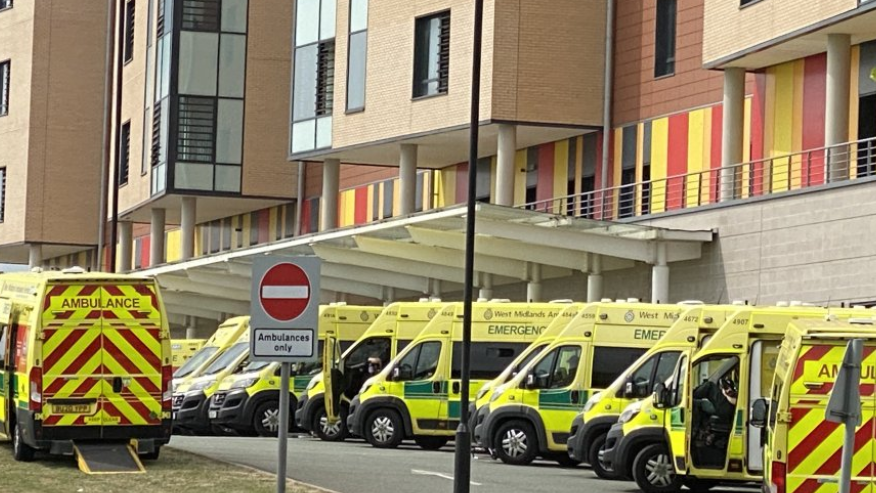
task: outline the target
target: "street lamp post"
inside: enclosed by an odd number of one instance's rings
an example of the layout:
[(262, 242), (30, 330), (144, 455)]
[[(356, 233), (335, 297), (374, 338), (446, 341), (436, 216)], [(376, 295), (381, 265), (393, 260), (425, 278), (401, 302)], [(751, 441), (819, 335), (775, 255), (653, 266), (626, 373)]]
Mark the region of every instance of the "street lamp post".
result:
[(469, 430), (469, 405), (470, 371), (472, 304), (473, 297), (476, 199), (476, 187), (478, 152), (480, 91), (484, 0), (475, 0), (473, 60), (471, 86), (471, 112), (469, 154), (465, 254), (463, 334), (461, 376), (460, 422), (456, 431), (455, 452), (454, 493), (468, 493), (470, 489), (471, 465), (471, 434), (473, 430)]

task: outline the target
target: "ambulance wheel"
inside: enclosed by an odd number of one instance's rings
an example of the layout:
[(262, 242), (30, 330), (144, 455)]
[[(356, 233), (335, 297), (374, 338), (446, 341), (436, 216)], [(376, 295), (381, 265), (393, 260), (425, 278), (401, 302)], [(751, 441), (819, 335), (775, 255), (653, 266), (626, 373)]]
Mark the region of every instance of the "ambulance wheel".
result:
[(528, 465), (536, 458), (538, 445), (537, 435), (533, 427), (529, 422), (520, 420), (512, 420), (504, 423), (498, 428), (494, 436), (493, 443), (497, 446), (495, 450), (496, 455), (503, 463), (515, 465)]
[(647, 446), (638, 453), (634, 460), (632, 469), (634, 480), (644, 493), (674, 493), (680, 490), (681, 483), (675, 471), (671, 455), (664, 444), (653, 444)]
[(404, 424), (399, 414), (395, 411), (391, 409), (378, 409), (369, 415), (365, 423), (364, 431), (366, 440), (373, 446), (377, 448), (397, 448), (403, 439), (404, 431)]
[(28, 462), (33, 460), (35, 455), (35, 449), (23, 442), (23, 431), (20, 424), (16, 423), (13, 433), (13, 456), (16, 461)]
[(445, 446), (449, 441), (448, 437), (425, 436), (415, 437), (416, 444), (425, 450), (438, 450)]
[(154, 461), (159, 459), (161, 447), (157, 445), (154, 450), (150, 453), (140, 454), (139, 457), (141, 460)]
[(607, 436), (606, 434), (600, 434), (593, 440), (588, 453), (589, 462), (594, 473), (601, 479), (610, 480), (614, 480), (618, 479), (618, 475), (610, 469), (608, 469), (602, 459), (606, 442)]
[(279, 405), (277, 401), (267, 401), (256, 407), (253, 417), (253, 426), (257, 434), (262, 437), (277, 437), (279, 432)]
[(311, 427), (319, 439), (330, 442), (337, 442), (344, 441), (348, 435), (348, 430), (346, 424), (346, 410), (342, 407), (340, 411), (339, 421), (337, 423), (330, 425), (327, 419), (327, 412), (323, 406), (315, 413)]

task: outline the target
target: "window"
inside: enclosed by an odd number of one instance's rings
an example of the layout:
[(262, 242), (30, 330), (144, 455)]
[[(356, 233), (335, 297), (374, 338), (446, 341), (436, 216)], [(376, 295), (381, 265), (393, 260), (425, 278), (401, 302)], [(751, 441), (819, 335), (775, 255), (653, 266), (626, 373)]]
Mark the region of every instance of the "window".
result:
[(677, 0), (657, 0), (655, 54), (655, 77), (661, 77), (674, 74), (675, 66), (676, 11), (677, 7)]
[(215, 113), (214, 98), (209, 98), (186, 96), (180, 96), (179, 117), (179, 131), (177, 143), (179, 161), (209, 163), (213, 163), (213, 153), (215, 134)]
[(391, 349), (391, 339), (383, 337), (370, 338), (355, 346), (351, 352), (344, 357), (344, 365), (347, 369), (365, 364), (368, 358), (375, 357), (380, 358), (382, 364), (388, 363), (390, 359)]
[(415, 29), (415, 46), (413, 96), (415, 98), (447, 93), (449, 80), (450, 42), (450, 10), (438, 14), (417, 19)]
[(0, 223), (5, 222), (5, 201), (7, 174), (6, 168), (0, 168)]
[(0, 63), (0, 117), (8, 115), (11, 78), (11, 63), (9, 60)]
[[(744, 7), (748, 5), (756, 2), (760, 0), (740, 0), (740, 7)], [(859, 2), (862, 3), (864, 2)]]
[[(490, 380), (497, 376), (521, 353), (527, 348), (529, 344), (523, 343), (479, 342), (473, 342), (471, 347), (470, 370), (470, 379), (475, 380)], [(462, 342), (453, 342), (451, 379), (461, 379), (462, 353)]]
[(292, 136), (289, 151), (293, 154), (331, 147), (332, 135), (331, 131), (334, 100), (336, 0), (299, 0), (296, 4), (296, 22), (294, 38), (295, 46), (292, 97)]
[(553, 350), (538, 362), (533, 369), (532, 374), (535, 379), (535, 387), (541, 389), (557, 389), (567, 387), (573, 383), (578, 370), (580, 360), (581, 350), (581, 346), (563, 346)]
[(349, 46), (347, 79), (347, 112), (364, 110), (365, 102), (366, 57), (368, 0), (351, 0), (350, 7)]
[(120, 135), (120, 150), (118, 160), (119, 164), (117, 168), (118, 172), (118, 185), (124, 185), (128, 183), (130, 164), (130, 151), (131, 129), (130, 121), (123, 124)]
[(8, 350), (7, 346), (8, 340), (7, 333), (9, 329), (8, 325), (0, 325), (0, 368), (5, 370), (6, 366), (5, 363), (7, 355)]
[(594, 347), (592, 369), (591, 388), (598, 389), (605, 389), (634, 362), (645, 352), (645, 349), (637, 348), (603, 347)]
[(133, 60), (134, 40), (135, 16), (135, 0), (129, 0), (126, 2), (125, 19), (125, 24), (124, 59), (126, 63)]
[(181, 29), (191, 31), (198, 31), (215, 32), (219, 30), (220, 14), (220, 0), (184, 0), (182, 10), (182, 22)]
[(9, 9), (7, 8), (12, 8), (13, 4), (13, 0), (0, 0), (0, 10)]
[(400, 359), (394, 371), (397, 375), (394, 380), (398, 381), (425, 380), (432, 378), (437, 370), (440, 357), (441, 347), (441, 342), (433, 341), (422, 343), (414, 347)]

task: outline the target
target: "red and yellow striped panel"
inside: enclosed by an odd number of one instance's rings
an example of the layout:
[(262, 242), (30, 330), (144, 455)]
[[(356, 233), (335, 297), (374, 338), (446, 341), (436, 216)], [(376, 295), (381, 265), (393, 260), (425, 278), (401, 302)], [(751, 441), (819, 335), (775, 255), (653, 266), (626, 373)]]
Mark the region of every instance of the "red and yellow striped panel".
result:
[(144, 284), (61, 284), (49, 287), (42, 316), (44, 329), (42, 339), (44, 409), (42, 415), (45, 426), (144, 425), (160, 424), (161, 419), (161, 373), (163, 362), (160, 306), (153, 286)]
[[(787, 493), (834, 493), (838, 488), (834, 479), (839, 475), (844, 433), (842, 425), (824, 420), (825, 407), (845, 351), (845, 345), (813, 345), (804, 347), (798, 360), (790, 389), (791, 406), (787, 442)], [(874, 432), (876, 397), (874, 393), (876, 354), (873, 347), (867, 347), (864, 352), (863, 369), (860, 389), (862, 397), (862, 421), (855, 434), (851, 492), (856, 493), (871, 492), (874, 472)]]

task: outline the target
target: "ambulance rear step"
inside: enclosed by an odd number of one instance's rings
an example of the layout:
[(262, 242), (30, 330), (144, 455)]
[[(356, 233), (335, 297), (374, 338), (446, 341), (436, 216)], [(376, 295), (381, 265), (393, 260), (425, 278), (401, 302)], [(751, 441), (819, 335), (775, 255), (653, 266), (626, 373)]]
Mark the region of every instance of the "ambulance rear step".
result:
[(129, 443), (74, 443), (74, 449), (79, 469), (87, 474), (112, 474), (135, 473), (144, 473), (145, 470), (133, 446)]

